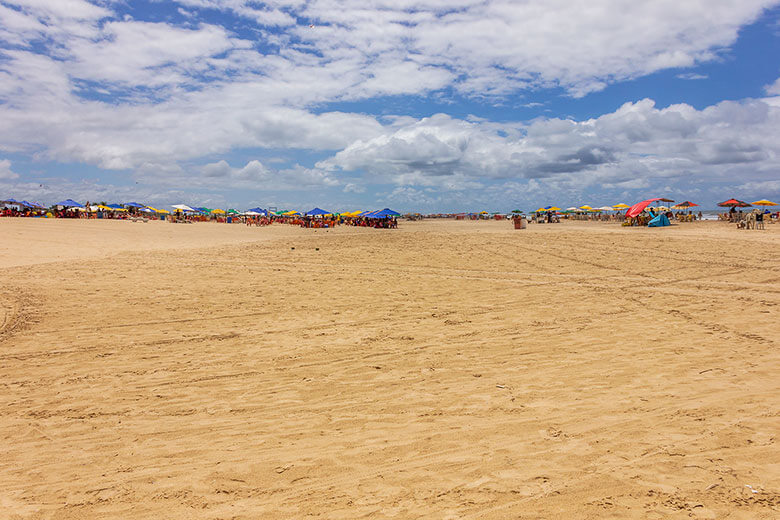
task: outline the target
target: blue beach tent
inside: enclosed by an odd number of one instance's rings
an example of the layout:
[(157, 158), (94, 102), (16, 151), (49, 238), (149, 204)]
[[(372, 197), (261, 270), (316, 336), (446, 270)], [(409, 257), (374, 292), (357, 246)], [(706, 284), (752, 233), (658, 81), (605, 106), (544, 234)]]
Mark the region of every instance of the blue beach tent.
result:
[(73, 207), (83, 208), (84, 206), (81, 204), (71, 199), (67, 199), (67, 200), (57, 203), (56, 206)]
[(330, 214), (330, 212), (317, 207), (316, 207), (311, 210), (305, 213), (305, 215), (310, 216), (316, 216)]
[(401, 214), (388, 208), (385, 208), (381, 210), (376, 212), (372, 215), (372, 217), (379, 218), (383, 218), (395, 216), (399, 216)]
[(671, 226), (670, 222), (668, 218), (665, 214), (661, 214), (651, 219), (648, 223), (648, 227), (658, 227)]

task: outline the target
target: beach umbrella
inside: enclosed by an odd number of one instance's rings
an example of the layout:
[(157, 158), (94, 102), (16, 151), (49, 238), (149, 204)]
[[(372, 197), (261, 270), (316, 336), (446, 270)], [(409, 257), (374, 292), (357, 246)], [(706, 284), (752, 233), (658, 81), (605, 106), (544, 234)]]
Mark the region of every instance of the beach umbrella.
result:
[(761, 206), (763, 211), (764, 210), (766, 206), (777, 206), (778, 204), (774, 202), (764, 199), (757, 201), (751, 203), (752, 205)]
[(620, 203), (613, 206), (612, 205), (613, 209), (618, 210), (627, 209), (631, 206), (627, 206), (629, 205), (622, 203)]
[(609, 206), (603, 206), (599, 208), (596, 208), (601, 211), (614, 211), (614, 208)]
[(717, 204), (718, 206), (723, 207), (751, 207), (751, 204), (737, 199), (732, 198), (732, 199), (727, 200)]
[(12, 198), (7, 199), (2, 201), (0, 201), (0, 203), (9, 204), (21, 204), (21, 202), (14, 199)]
[(179, 204), (177, 205), (173, 205), (172, 207), (179, 210), (184, 211), (194, 212), (197, 211), (193, 208), (187, 205), (183, 204)]
[(585, 205), (581, 206), (577, 209), (586, 210), (592, 210), (594, 209), (590, 206), (588, 205)]
[(83, 208), (84, 206), (81, 204), (71, 199), (68, 199), (55, 204), (56, 206), (71, 207)]
[(321, 216), (330, 214), (330, 212), (322, 209), (318, 207), (316, 207), (306, 212), (305, 215), (310, 216)]
[(647, 208), (650, 204), (654, 202), (661, 201), (661, 198), (654, 198), (652, 199), (648, 199), (644, 201), (639, 202), (635, 204), (628, 209), (626, 213), (626, 217), (634, 217), (638, 215)]
[(145, 206), (136, 202), (132, 202), (124, 205), (126, 207), (140, 208), (144, 208)]
[(689, 201), (684, 201), (672, 207), (672, 209), (687, 209), (691, 207), (700, 206), (697, 204), (693, 203)]
[(231, 209), (228, 210), (227, 213), (232, 215), (236, 214), (238, 214), (240, 213), (236, 210), (231, 208)]
[(565, 211), (568, 211), (573, 212), (578, 210), (578, 208), (576, 207), (570, 207), (565, 209), (567, 210)]
[(546, 209), (544, 210), (549, 211), (558, 211), (562, 210), (558, 207), (554, 206), (548, 206), (544, 208)]
[(224, 214), (226, 213), (225, 210), (220, 209), (216, 208), (218, 209), (214, 209), (210, 210), (210, 213), (215, 214)]

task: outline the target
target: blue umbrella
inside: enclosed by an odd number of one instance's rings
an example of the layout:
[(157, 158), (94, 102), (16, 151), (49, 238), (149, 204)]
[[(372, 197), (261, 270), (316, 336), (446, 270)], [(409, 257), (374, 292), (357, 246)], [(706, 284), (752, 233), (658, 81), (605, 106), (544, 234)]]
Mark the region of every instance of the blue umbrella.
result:
[(56, 204), (58, 206), (83, 208), (84, 206), (81, 204), (71, 199), (67, 199)]
[(246, 211), (250, 211), (261, 214), (262, 215), (266, 215), (268, 214), (267, 210), (263, 209), (259, 207), (255, 207), (257, 208), (252, 208)]
[(123, 209), (123, 206), (115, 203), (116, 204), (109, 204), (106, 206), (115, 209)]
[(305, 213), (305, 215), (309, 216), (313, 216), (330, 214), (331, 212), (323, 210), (323, 209), (316, 207), (311, 210)]
[(21, 204), (23, 203), (14, 199), (10, 198), (11, 199), (8, 199), (0, 202), (11, 204)]
[(133, 202), (125, 204), (125, 207), (144, 208), (146, 206), (136, 202)]

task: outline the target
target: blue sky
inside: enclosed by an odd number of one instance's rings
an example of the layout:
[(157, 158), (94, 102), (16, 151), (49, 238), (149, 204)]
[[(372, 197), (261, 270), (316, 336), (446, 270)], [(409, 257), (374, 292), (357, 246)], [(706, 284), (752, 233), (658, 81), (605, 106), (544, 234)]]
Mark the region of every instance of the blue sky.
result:
[(240, 208), (267, 206), (307, 209), (316, 205), (334, 210), (392, 207), (402, 210), (438, 211), (531, 209), (545, 204), (598, 206), (658, 196), (700, 202), (705, 208), (731, 197), (780, 199), (780, 1), (658, 0), (646, 4), (623, 0), (521, 2), (472, 0), (283, 0), (264, 2), (248, 0), (0, 0), (0, 196), (51, 203), (69, 197), (79, 200), (140, 201), (162, 206), (175, 203)]

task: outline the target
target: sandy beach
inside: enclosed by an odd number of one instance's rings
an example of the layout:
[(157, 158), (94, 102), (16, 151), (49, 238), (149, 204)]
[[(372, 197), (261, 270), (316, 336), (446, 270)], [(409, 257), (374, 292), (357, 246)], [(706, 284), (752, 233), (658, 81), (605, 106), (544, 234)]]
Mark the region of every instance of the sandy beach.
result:
[(740, 231), (722, 222), (701, 222), (654, 230), (588, 222), (539, 225), (515, 232), (509, 222), (427, 221), (401, 224), (398, 230), (348, 228), (309, 230), (279, 225), (256, 229), (238, 225), (0, 218), (0, 517), (14, 519), (155, 518), (186, 519), (325, 518), (635, 519), (688, 518), (772, 519), (780, 517), (780, 318), (780, 224), (763, 231)]

